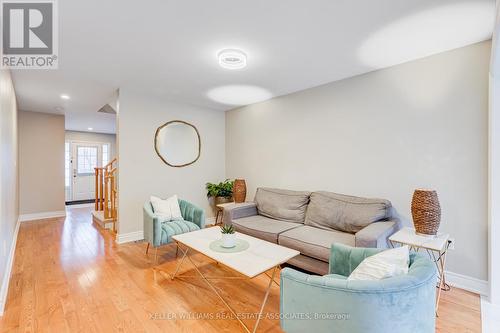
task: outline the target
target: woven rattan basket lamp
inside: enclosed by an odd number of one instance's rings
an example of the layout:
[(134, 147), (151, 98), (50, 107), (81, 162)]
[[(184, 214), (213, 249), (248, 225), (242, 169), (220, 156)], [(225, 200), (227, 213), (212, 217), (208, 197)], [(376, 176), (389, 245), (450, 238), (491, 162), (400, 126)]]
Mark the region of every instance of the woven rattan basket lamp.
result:
[(414, 192), (411, 205), (411, 210), (415, 229), (417, 234), (435, 236), (437, 233), (440, 225), (441, 217), (441, 210), (437, 192), (433, 190), (421, 189), (416, 189)]

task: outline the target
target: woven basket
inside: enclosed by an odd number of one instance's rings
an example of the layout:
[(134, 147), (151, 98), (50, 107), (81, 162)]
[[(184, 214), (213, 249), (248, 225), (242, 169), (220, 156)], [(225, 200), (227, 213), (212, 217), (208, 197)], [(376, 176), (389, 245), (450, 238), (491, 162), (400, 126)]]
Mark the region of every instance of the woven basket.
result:
[(429, 235), (436, 235), (440, 226), (441, 216), (441, 209), (436, 191), (432, 190), (426, 190), (418, 189), (414, 191), (411, 206), (411, 210), (415, 229), (418, 234)]
[(246, 197), (246, 184), (244, 179), (235, 179), (233, 186), (233, 193), (234, 201), (237, 203), (241, 203), (245, 201)]

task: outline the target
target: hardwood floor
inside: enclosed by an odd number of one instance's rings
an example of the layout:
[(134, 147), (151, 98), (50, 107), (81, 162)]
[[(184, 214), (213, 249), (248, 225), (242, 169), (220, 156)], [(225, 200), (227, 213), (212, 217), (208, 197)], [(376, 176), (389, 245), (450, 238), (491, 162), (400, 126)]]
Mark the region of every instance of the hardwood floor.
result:
[[(5, 313), (0, 319), (0, 332), (239, 332), (243, 332), (238, 322), (230, 318), (230, 313), (201, 279), (182, 279), (171, 281), (158, 274), (155, 282), (152, 266), (153, 250), (145, 255), (146, 243), (116, 245), (111, 234), (94, 226), (91, 221), (90, 208), (69, 208), (67, 218), (43, 220), (21, 223)], [(436, 331), (442, 333), (481, 332), (480, 303), (478, 296), (458, 289), (443, 293)], [(263, 275), (251, 281), (227, 281), (215, 282), (220, 291), (238, 313), (257, 313), (269, 279)], [(230, 270), (216, 264), (197, 253), (192, 259), (202, 266), (202, 271), (212, 275), (235, 275)], [(160, 249), (162, 269), (172, 272), (175, 267), (175, 246), (168, 246)], [(279, 310), (279, 288), (273, 285), (265, 312), (276, 314)], [(281, 332), (278, 320), (264, 319), (259, 326), (259, 332)], [(187, 275), (197, 274), (188, 263), (180, 271)], [(252, 328), (254, 319), (243, 319)]]

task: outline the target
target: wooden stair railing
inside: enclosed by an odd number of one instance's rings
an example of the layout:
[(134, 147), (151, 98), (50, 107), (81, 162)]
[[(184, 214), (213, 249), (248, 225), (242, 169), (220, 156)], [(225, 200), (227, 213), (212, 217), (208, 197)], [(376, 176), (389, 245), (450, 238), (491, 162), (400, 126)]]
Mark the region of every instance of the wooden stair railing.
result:
[(117, 184), (116, 179), (117, 169), (116, 165), (117, 159), (115, 158), (103, 167), (95, 167), (95, 191), (96, 195), (95, 202), (95, 211), (103, 211), (104, 219), (105, 221), (109, 221), (113, 223), (113, 231), (116, 232), (117, 208)]

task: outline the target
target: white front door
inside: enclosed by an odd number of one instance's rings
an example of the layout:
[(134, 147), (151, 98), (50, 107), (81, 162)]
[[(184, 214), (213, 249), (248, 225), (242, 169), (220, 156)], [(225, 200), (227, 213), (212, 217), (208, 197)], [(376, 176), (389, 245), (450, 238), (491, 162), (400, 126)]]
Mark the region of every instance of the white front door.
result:
[(95, 199), (95, 170), (94, 168), (102, 165), (102, 145), (97, 143), (74, 143), (72, 155), (73, 159), (72, 164), (72, 171), (73, 175), (72, 180), (72, 201)]

